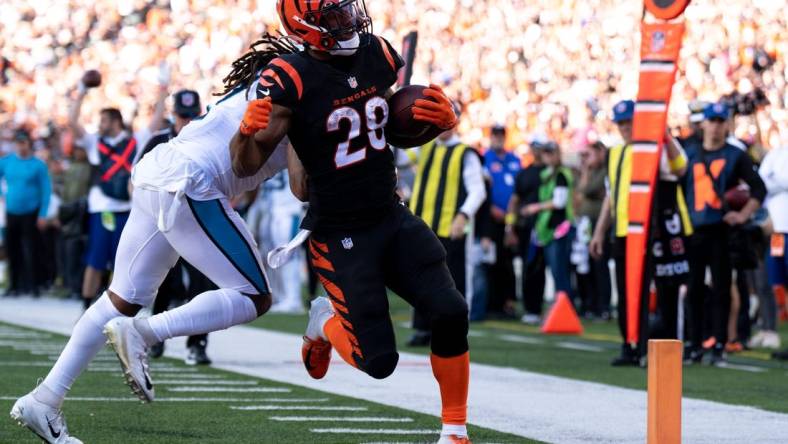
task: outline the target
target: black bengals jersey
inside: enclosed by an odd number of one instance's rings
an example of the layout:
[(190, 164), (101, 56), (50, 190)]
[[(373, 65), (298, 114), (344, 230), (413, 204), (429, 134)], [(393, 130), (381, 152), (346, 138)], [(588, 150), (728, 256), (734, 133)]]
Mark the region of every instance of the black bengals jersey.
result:
[(376, 35), (364, 34), (361, 38), (362, 45), (352, 57), (334, 57), (327, 61), (316, 60), (305, 51), (295, 54), (283, 55), (274, 60), (263, 70), (257, 90), (257, 98), (271, 97), (274, 103), (292, 109), (291, 125), (288, 136), (308, 175), (309, 207), (308, 228), (333, 229), (356, 228), (374, 224), (400, 201), (395, 191), (396, 177), (393, 154), (386, 141), (383, 129), (388, 119), (388, 106), (384, 95), (397, 79), (397, 72), (405, 63), (388, 42)]

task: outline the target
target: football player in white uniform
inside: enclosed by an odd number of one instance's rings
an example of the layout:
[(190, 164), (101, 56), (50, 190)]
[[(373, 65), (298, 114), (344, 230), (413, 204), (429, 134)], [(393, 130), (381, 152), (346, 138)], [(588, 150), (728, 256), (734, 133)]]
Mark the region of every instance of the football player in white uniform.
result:
[[(260, 74), (247, 60), (272, 59), (281, 52), (292, 52), (293, 46), (266, 35), (252, 46), (252, 50), (233, 65), (233, 71), (225, 80), (225, 95), (207, 114), (192, 121), (172, 140), (155, 148), (137, 164), (132, 173), (133, 194), (131, 214), (121, 237), (116, 256), (113, 280), (108, 290), (84, 314), (74, 327), (70, 340), (44, 381), (34, 390), (16, 401), (10, 415), (49, 443), (81, 443), (69, 435), (60, 406), (74, 381), (108, 340), (115, 349), (130, 387), (144, 401), (154, 401), (154, 389), (150, 375), (146, 348), (173, 337), (208, 333), (251, 321), (266, 312), (271, 304), (271, 294), (257, 246), (241, 218), (231, 207), (229, 198), (259, 186), (261, 182), (287, 166), (287, 142), (261, 154), (267, 162), (252, 176), (241, 178), (234, 173), (229, 147), (230, 140), (239, 129), (253, 132), (265, 126), (260, 110), (252, 106)], [(212, 280), (220, 289), (202, 293), (183, 306), (148, 318), (134, 319), (134, 315), (143, 307), (151, 304), (162, 281), (180, 255)]]
[[(299, 231), (299, 225), (304, 214), (303, 203), (294, 196), (289, 186), (289, 178), (286, 170), (282, 170), (262, 185), (256, 201), (250, 209), (246, 219), (252, 232), (258, 241), (263, 256), (277, 247), (288, 243)], [(266, 265), (274, 298), (271, 312), (297, 314), (306, 312), (301, 297), (301, 289), (304, 280), (305, 250), (297, 247), (293, 256), (274, 271), (266, 262)]]

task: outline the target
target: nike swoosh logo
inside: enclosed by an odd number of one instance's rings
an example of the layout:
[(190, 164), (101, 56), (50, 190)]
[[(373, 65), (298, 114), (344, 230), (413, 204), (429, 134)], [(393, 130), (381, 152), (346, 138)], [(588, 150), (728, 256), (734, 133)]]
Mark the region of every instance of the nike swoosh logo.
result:
[(149, 379), (147, 374), (144, 374), (145, 380), (145, 382), (147, 390), (151, 390), (153, 388), (152, 384)]
[(268, 88), (262, 88), (262, 87), (259, 83), (257, 89), (258, 95), (270, 96), (270, 89)]
[(48, 417), (44, 416), (47, 421), (48, 427), (51, 434), (54, 438), (58, 438), (59, 437), (61, 433), (60, 431), (56, 432), (53, 428)]
[(304, 361), (305, 366), (307, 370), (307, 371), (311, 371), (315, 367), (310, 365), (311, 361), (311, 358), (312, 350), (310, 347), (307, 351)]

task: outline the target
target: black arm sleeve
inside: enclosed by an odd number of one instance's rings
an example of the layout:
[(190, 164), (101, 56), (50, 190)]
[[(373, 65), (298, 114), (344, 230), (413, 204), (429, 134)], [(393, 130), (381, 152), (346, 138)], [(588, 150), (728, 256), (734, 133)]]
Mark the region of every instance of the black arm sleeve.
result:
[(486, 237), (490, 238), (493, 237), (493, 231), (494, 229), (490, 212), (490, 198), (491, 188), (488, 182), (485, 179), (485, 184), (487, 196), (478, 210), (475, 216), (475, 236), (478, 238)]
[(155, 148), (159, 144), (167, 142), (170, 138), (168, 134), (166, 135), (161, 134), (157, 134), (149, 140), (143, 149), (142, 153), (139, 157), (140, 159)]
[(569, 183), (568, 180), (565, 175), (559, 172), (556, 178), (556, 187), (568, 187)]
[(766, 188), (764, 183), (757, 171), (752, 161), (748, 155), (746, 154), (740, 156), (735, 166), (734, 172), (738, 179), (743, 180), (750, 188), (750, 193), (751, 197), (757, 200), (762, 204), (766, 196)]

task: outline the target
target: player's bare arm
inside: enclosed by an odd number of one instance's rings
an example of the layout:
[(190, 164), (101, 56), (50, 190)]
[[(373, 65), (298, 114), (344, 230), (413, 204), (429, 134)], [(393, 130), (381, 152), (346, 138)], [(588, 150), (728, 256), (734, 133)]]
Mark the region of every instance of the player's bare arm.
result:
[(239, 129), (233, 137), (230, 143), (230, 148), (233, 172), (240, 177), (248, 177), (253, 175), (264, 165), (279, 143), (287, 133), (290, 123), (291, 110), (285, 107), (272, 104), (270, 98), (264, 98), (250, 101)]
[(307, 176), (306, 172), (292, 145), (288, 146), (288, 154), (287, 159), (289, 183), (291, 191), (296, 198), (303, 202), (308, 201)]
[(69, 128), (70, 128), (76, 137), (81, 137), (85, 134), (85, 130), (79, 121), (83, 102), (87, 92), (87, 90), (80, 82), (80, 85), (77, 89), (76, 95), (69, 108), (68, 119)]

